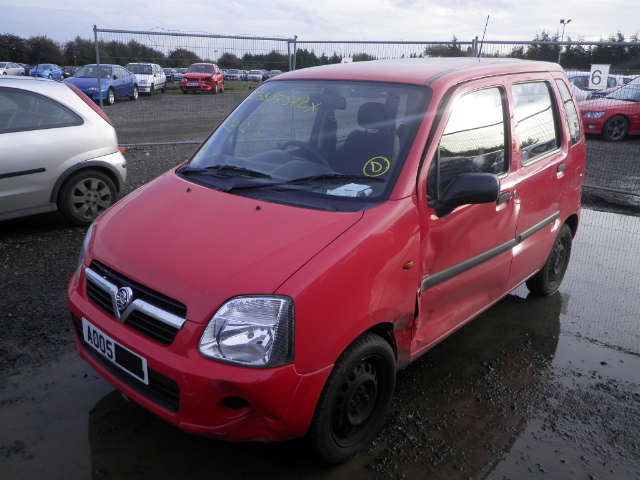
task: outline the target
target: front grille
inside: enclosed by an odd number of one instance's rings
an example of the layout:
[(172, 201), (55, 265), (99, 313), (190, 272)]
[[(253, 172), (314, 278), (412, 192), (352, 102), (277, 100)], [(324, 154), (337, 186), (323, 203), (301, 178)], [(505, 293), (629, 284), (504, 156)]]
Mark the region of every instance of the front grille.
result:
[[(166, 346), (171, 345), (178, 332), (186, 320), (186, 306), (182, 303), (131, 280), (97, 261), (93, 261), (86, 273), (87, 281), (87, 293), (90, 300), (106, 313), (120, 321), (125, 325), (152, 340)], [(133, 292), (132, 301), (122, 312), (116, 307), (116, 296), (120, 288), (129, 288)]]
[(73, 320), (77, 335), (81, 342), (86, 352), (104, 368), (121, 381), (159, 405), (175, 413), (179, 412), (180, 404), (180, 392), (179, 385), (172, 379), (148, 367), (148, 378), (149, 384), (146, 385), (128, 374), (106, 359), (85, 342), (82, 332), (82, 320), (73, 314)]

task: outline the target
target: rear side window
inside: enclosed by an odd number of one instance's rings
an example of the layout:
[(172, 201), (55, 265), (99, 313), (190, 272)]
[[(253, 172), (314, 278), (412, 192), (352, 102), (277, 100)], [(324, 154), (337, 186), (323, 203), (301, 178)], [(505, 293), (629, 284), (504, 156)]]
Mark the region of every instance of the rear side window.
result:
[(581, 137), (581, 133), (579, 117), (575, 104), (567, 86), (563, 80), (556, 80), (556, 83), (560, 92), (564, 106), (564, 110), (569, 126), (572, 143), (575, 144), (579, 142)]
[(432, 170), (429, 176), (429, 196), (433, 198), (442, 194), (451, 182), (458, 176), (464, 173), (477, 172), (492, 173), (498, 175), (508, 172), (508, 157), (505, 153), (506, 132), (504, 91), (496, 86), (468, 93), (456, 99), (438, 147), (438, 157), (432, 164)]
[(63, 105), (51, 99), (32, 92), (11, 88), (0, 88), (0, 133), (56, 128), (78, 125), (83, 123), (83, 119)]
[(543, 81), (518, 84), (513, 86), (514, 109), (520, 148), (522, 155), (522, 160), (524, 164), (530, 163), (540, 158), (549, 152), (558, 149), (560, 145), (560, 139), (554, 105), (549, 84)]

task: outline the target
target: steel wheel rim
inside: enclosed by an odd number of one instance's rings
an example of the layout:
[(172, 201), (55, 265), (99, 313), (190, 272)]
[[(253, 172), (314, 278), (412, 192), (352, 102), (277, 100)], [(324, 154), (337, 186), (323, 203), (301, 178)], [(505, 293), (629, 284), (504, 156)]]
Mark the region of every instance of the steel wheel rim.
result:
[(567, 260), (567, 252), (566, 241), (563, 237), (557, 240), (553, 250), (552, 259), (549, 266), (549, 284), (553, 286), (561, 279), (565, 269)]
[(337, 443), (343, 446), (349, 446), (358, 442), (359, 434), (366, 430), (367, 423), (379, 401), (380, 387), (379, 371), (381, 368), (380, 361), (374, 356), (363, 359), (352, 367), (341, 383), (335, 400), (332, 407), (331, 418), (331, 433)]

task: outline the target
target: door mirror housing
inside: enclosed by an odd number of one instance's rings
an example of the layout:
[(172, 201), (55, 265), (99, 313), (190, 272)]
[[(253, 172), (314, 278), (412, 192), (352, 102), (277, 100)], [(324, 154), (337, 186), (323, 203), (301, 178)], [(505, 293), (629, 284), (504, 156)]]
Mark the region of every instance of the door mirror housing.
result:
[(470, 204), (492, 203), (497, 201), (500, 191), (500, 181), (496, 175), (488, 173), (464, 173), (455, 178), (449, 185), (439, 199), (435, 200), (431, 206), (435, 209), (437, 216), (441, 218), (447, 215), (460, 206)]

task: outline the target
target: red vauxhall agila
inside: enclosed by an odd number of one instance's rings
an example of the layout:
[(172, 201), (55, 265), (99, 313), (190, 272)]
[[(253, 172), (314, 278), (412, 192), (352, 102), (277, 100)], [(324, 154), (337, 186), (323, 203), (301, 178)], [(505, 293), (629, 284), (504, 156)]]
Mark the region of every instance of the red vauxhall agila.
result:
[(236, 441), (271, 441), (307, 437), (313, 449), (327, 462), (342, 462), (358, 454), (376, 437), (392, 402), (396, 373), (524, 282), (535, 295), (553, 295), (563, 279), (579, 222), (586, 153), (584, 135), (568, 80), (558, 64), (505, 59), (441, 58), (360, 62), (305, 69), (283, 74), (262, 84), (237, 107), (186, 162), (123, 199), (96, 220), (86, 235), (77, 269), (67, 288), (79, 355), (128, 397), (186, 432)]

